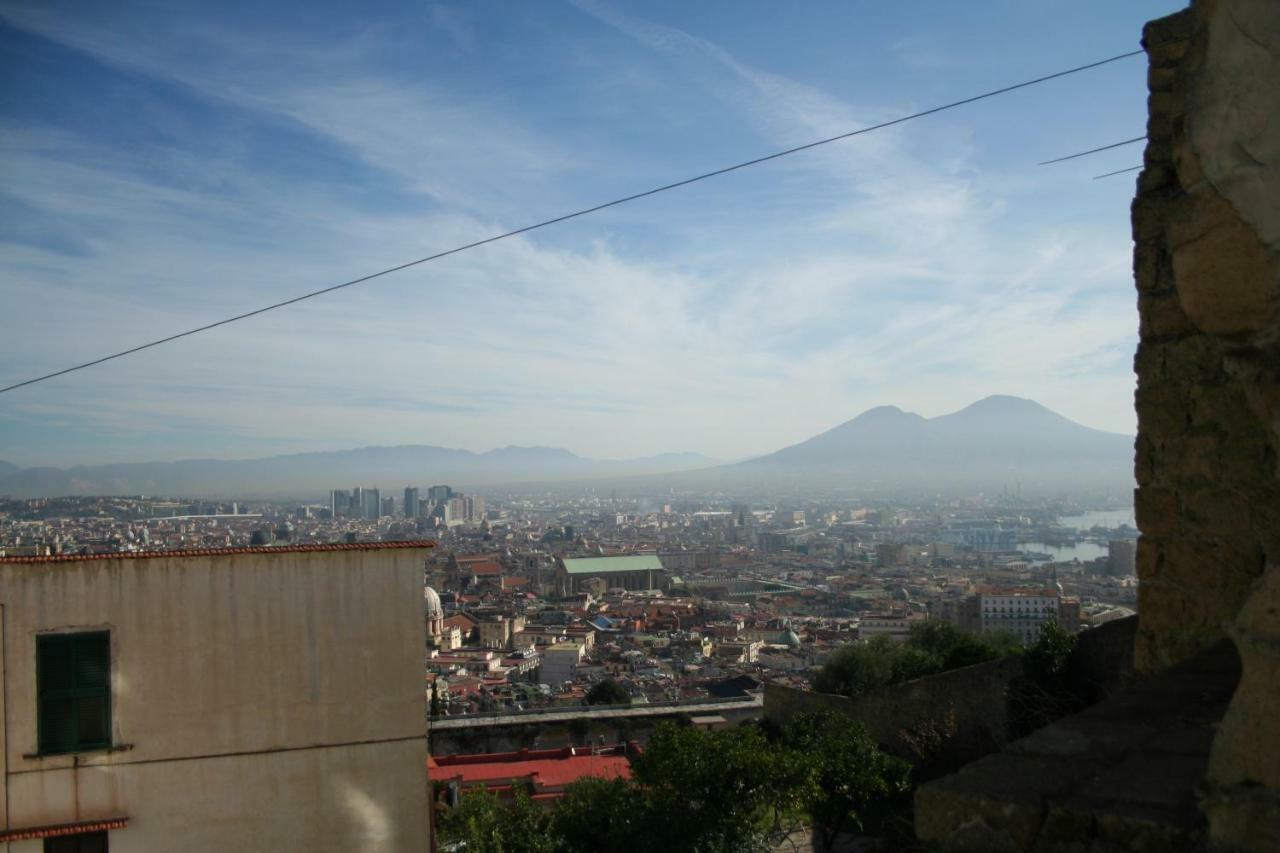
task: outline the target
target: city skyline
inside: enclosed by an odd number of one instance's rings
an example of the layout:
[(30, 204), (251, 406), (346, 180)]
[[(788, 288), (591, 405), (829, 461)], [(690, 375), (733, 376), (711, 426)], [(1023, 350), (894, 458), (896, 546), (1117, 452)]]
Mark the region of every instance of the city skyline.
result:
[[(1048, 169), (1035, 162), (1136, 135), (1144, 121), (1141, 62), (1136, 60), (870, 136), (421, 268), (343, 294), (8, 395), (0, 408), (0, 456), (28, 465), (220, 456), (239, 458), (363, 444), (424, 443), (480, 449), (516, 444), (564, 446), (596, 459), (685, 451), (734, 460), (788, 444), (876, 405), (892, 404), (933, 417), (989, 392), (1033, 397), (1093, 428), (1133, 432), (1131, 353), (1137, 333), (1126, 223), (1131, 180), (1088, 178), (1137, 160), (1128, 148)], [(55, 5), (0, 4), (15, 80), (6, 95), (7, 210), (0, 292), (12, 314), (2, 360), (13, 381), (218, 317), (604, 199), (1136, 47), (1132, 33), (1172, 4), (1046, 4), (973, 14), (943, 8), (928, 22), (904, 11), (826, 5), (796, 17), (653, 5), (640, 12), (584, 2), (527, 9), (386, 6), (358, 21), (329, 11), (305, 22), (290, 6), (261, 21), (220, 10), (111, 8), (66, 14)], [(1051, 44), (1038, 37), (1047, 14), (1064, 19)], [(1001, 16), (998, 37), (983, 16)]]

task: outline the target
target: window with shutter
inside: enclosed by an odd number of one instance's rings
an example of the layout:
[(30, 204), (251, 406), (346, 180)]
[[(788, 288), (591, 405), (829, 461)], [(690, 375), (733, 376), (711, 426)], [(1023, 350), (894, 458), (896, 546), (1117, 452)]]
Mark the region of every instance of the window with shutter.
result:
[(111, 742), (110, 673), (110, 632), (85, 632), (37, 636), (38, 751), (43, 755), (107, 748)]
[(43, 853), (108, 853), (108, 832), (83, 833), (79, 834), (46, 838), (43, 847)]

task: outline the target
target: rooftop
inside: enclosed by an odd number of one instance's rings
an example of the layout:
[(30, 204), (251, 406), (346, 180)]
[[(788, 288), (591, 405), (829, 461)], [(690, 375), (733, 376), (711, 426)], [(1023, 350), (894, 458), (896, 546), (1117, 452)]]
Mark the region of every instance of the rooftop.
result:
[(659, 557), (653, 553), (648, 555), (631, 555), (585, 558), (564, 558), (563, 563), (568, 574), (587, 574), (644, 571), (662, 571), (663, 567)]
[(66, 563), (88, 561), (154, 559), (180, 557), (230, 556), (252, 554), (263, 554), (370, 551), (435, 548), (436, 542), (429, 540), (406, 541), (351, 543), (304, 544), (277, 546), (189, 549), (36, 556), (8, 557), (0, 556), (0, 564)]
[(607, 779), (630, 777), (629, 755), (639, 750), (633, 744), (625, 747), (568, 747), (551, 750), (522, 750), (518, 752), (463, 755), (433, 756), (428, 759), (428, 774), (432, 781), (456, 781), (464, 785), (489, 785), (510, 786), (514, 780), (529, 780), (538, 793), (550, 789), (560, 789), (580, 779), (589, 777)]

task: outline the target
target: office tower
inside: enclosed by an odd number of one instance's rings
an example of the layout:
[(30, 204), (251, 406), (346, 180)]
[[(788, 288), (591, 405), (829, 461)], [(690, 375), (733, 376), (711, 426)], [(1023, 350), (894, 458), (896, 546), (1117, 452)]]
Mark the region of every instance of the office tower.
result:
[(375, 488), (367, 488), (362, 490), (363, 508), (362, 516), (366, 519), (376, 519), (380, 517), (381, 509), (381, 501), (379, 489)]
[(330, 504), (331, 514), (332, 518), (337, 518), (347, 515), (349, 511), (351, 496), (349, 491), (340, 489), (335, 489), (331, 491), (331, 500)]
[(389, 496), (381, 500), (381, 516), (384, 517), (394, 516), (395, 512), (394, 496)]
[(433, 504), (438, 504), (448, 500), (453, 496), (453, 492), (450, 486), (446, 485), (434, 485), (428, 488), (428, 498)]
[(479, 521), (483, 520), (485, 512), (485, 502), (483, 497), (477, 496), (467, 496), (465, 499), (467, 520), (472, 521)]
[(403, 506), (403, 513), (406, 518), (415, 518), (420, 514), (419, 499), (419, 489), (416, 487), (407, 487), (404, 489)]

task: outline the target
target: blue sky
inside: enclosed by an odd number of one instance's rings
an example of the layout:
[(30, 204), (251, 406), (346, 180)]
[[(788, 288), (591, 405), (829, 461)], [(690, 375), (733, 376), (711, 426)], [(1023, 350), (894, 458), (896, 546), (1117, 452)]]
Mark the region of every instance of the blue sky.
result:
[[(1046, 168), (1037, 161), (1142, 134), (1145, 124), (1145, 60), (1139, 58), (791, 157), (431, 264), (79, 373), (0, 395), (0, 458), (23, 465), (267, 454), (379, 444), (427, 443), (481, 450), (508, 444), (549, 444), (604, 458), (690, 449), (725, 459), (774, 450), (884, 403), (935, 416), (994, 392), (1031, 397), (1091, 427), (1131, 432), (1136, 314), (1127, 216), (1134, 175), (1091, 181), (1091, 176), (1140, 163), (1138, 145)], [(1177, 10), (1176, 2), (766, 2), (310, 3), (57, 2), (0, 3), (0, 385), (650, 186), (1135, 48), (1143, 21)]]

